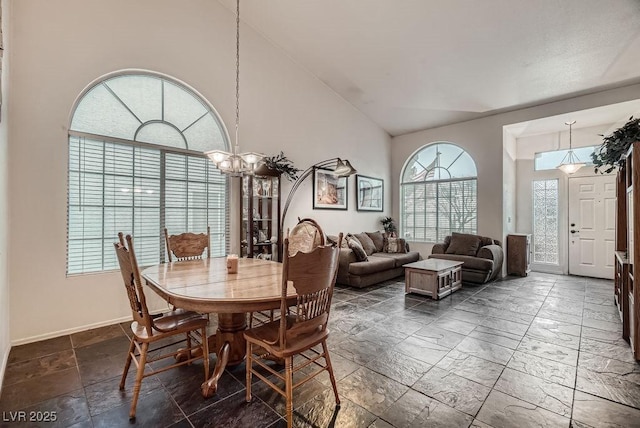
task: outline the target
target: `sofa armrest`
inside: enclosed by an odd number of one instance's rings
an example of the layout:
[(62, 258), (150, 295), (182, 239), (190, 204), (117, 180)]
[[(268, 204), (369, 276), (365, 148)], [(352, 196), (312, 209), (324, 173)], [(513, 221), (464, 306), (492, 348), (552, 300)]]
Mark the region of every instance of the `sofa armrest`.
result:
[(347, 248), (340, 248), (339, 259), (339, 271), (345, 273), (349, 271), (349, 265), (357, 261), (355, 255), (351, 249)]
[(432, 249), (432, 254), (445, 254), (446, 250), (446, 245), (443, 243), (439, 243), (441, 244), (435, 244)]
[(480, 248), (476, 256), (480, 258), (490, 259), (494, 261), (494, 271), (501, 269), (503, 263), (504, 255), (503, 249), (499, 246), (494, 244), (495, 245), (488, 245)]

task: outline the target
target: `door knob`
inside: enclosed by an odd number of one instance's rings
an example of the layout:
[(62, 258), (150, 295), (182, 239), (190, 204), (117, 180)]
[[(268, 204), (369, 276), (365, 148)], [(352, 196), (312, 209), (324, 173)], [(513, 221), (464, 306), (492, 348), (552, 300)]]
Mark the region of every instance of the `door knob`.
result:
[(570, 232), (573, 234), (580, 231), (576, 230), (573, 230), (573, 228)]

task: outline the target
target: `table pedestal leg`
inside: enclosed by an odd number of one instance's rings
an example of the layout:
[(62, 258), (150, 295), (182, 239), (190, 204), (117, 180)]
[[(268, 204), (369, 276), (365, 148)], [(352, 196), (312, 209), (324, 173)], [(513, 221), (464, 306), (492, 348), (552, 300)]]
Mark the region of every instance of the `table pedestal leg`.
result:
[(246, 348), (246, 342), (244, 339), (243, 333), (247, 326), (245, 313), (235, 313), (233, 314), (218, 314), (218, 327), (215, 336), (209, 336), (209, 347), (216, 350), (217, 360), (212, 376), (205, 382), (201, 386), (203, 397), (210, 397), (216, 393), (218, 381), (227, 365), (237, 365), (243, 362), (245, 358)]

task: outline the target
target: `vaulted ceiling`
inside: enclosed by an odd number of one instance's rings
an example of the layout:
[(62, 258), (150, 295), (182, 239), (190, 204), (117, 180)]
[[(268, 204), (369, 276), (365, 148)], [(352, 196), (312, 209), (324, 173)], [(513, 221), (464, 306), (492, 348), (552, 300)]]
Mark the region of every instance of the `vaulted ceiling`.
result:
[[(241, 0), (241, 20), (281, 49), (290, 57), (393, 136), (547, 102), (640, 82), (640, 0), (287, 0)], [(228, 8), (235, 13), (235, 0), (219, 0)]]

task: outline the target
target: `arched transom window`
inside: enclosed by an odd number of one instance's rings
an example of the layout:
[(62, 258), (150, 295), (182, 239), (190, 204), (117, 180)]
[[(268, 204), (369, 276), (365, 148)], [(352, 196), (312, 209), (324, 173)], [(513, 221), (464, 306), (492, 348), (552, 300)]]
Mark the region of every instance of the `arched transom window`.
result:
[(402, 236), (411, 241), (436, 243), (441, 242), (452, 232), (477, 233), (477, 172), (475, 163), (468, 153), (455, 144), (439, 142), (425, 146), (413, 154), (406, 162), (402, 172), (401, 187), (401, 209), (400, 232)]
[(212, 255), (225, 255), (228, 234), (227, 180), (203, 154), (206, 150), (218, 149), (227, 150), (229, 145), (226, 131), (218, 115), (211, 106), (192, 90), (167, 77), (150, 73), (134, 72), (107, 77), (88, 88), (79, 98), (72, 116), (69, 137), (67, 273), (72, 274), (117, 269), (117, 263), (113, 245), (120, 231), (134, 235), (137, 257), (141, 265), (157, 263), (165, 258), (163, 231), (165, 227), (173, 234), (187, 231), (205, 232), (208, 225), (211, 230)]

